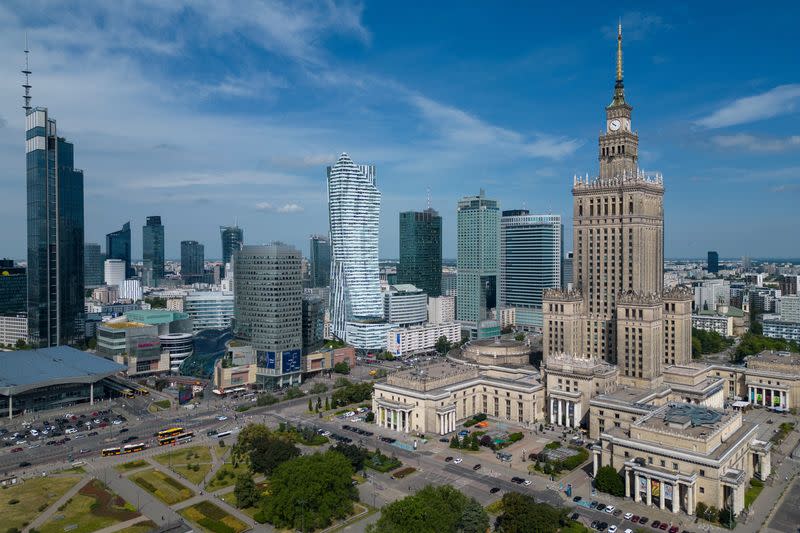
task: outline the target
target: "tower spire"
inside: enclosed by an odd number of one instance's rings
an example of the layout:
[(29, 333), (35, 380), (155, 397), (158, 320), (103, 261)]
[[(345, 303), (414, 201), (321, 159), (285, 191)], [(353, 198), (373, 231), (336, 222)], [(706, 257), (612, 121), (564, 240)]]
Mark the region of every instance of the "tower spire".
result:
[(23, 108), (26, 112), (26, 116), (31, 111), (31, 107), (30, 103), (31, 99), (30, 92), (31, 86), (29, 81), (29, 77), (31, 73), (29, 66), (29, 51), (27, 33), (26, 31), (25, 38), (25, 68), (21, 71), (25, 76), (25, 83), (21, 85), (24, 89), (24, 103)]
[(616, 77), (614, 97), (611, 105), (619, 105), (625, 103), (624, 96), (623, 69), (622, 40), (622, 31), (621, 20), (618, 25), (616, 68)]

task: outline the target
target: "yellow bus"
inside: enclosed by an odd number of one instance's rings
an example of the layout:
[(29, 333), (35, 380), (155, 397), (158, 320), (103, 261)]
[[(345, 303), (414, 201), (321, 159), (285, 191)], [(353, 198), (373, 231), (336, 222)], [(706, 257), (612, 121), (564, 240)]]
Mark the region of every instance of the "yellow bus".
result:
[(122, 453), (127, 454), (141, 451), (147, 448), (147, 445), (144, 443), (133, 444), (127, 445), (122, 448)]
[(115, 447), (111, 448), (107, 448), (101, 451), (101, 455), (105, 457), (106, 456), (121, 455), (122, 451), (120, 447)]
[(186, 442), (190, 441), (193, 437), (195, 433), (191, 432), (182, 433), (163, 437), (158, 439), (159, 446), (170, 445), (168, 444)]
[(179, 435), (184, 433), (184, 428), (180, 427), (173, 427), (168, 429), (157, 432), (155, 436), (161, 438)]

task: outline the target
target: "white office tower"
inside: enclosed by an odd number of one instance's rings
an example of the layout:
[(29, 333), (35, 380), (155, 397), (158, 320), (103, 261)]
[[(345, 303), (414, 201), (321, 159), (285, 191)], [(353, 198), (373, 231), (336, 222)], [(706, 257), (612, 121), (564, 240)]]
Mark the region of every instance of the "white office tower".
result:
[(375, 167), (371, 165), (356, 165), (347, 154), (343, 153), (334, 166), (327, 169), (331, 255), (331, 293), (330, 297), (331, 331), (333, 335), (361, 350), (383, 350), (386, 345), (386, 333), (392, 326), (385, 322), (378, 264), (378, 249), (380, 202), (380, 193), (376, 186)]
[(143, 294), (141, 283), (139, 279), (126, 279), (128, 280), (123, 280), (119, 287), (119, 297), (122, 299), (129, 299), (135, 302), (136, 301), (142, 300)]
[(106, 259), (104, 265), (104, 278), (105, 284), (109, 286), (109, 287), (114, 286), (119, 288), (125, 280), (126, 268), (125, 261), (120, 259)]

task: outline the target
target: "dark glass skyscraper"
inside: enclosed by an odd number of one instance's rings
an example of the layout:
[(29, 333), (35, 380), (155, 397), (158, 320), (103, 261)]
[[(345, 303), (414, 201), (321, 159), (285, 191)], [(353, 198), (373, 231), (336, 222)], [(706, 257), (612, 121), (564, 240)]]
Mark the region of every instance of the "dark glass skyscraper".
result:
[(421, 212), (410, 211), (400, 213), (399, 237), (400, 247), (400, 260), (397, 270), (397, 283), (404, 284), (413, 284), (432, 297), (437, 297), (441, 295), (442, 262), (442, 219), (435, 210), (429, 208)]
[(134, 273), (131, 267), (131, 237), (130, 222), (126, 222), (120, 230), (110, 233), (106, 235), (106, 259), (119, 259), (125, 261), (126, 269), (126, 277), (132, 277)]
[(181, 276), (186, 284), (202, 282), (204, 277), (204, 246), (196, 241), (181, 241)]
[(156, 286), (159, 280), (164, 279), (164, 251), (165, 247), (164, 236), (164, 226), (162, 225), (160, 216), (148, 216), (146, 220), (146, 224), (143, 228), (143, 284), (150, 286)]
[(73, 145), (57, 135), (56, 121), (49, 117), (47, 108), (37, 108), (26, 111), (27, 223), (28, 263), (27, 302), (30, 343), (36, 347), (46, 347), (79, 342), (83, 339), (84, 293), (84, 217), (83, 172), (74, 168)]
[(243, 244), (243, 229), (237, 226), (220, 226), (220, 230), (222, 247), (222, 253), (223, 265), (230, 263), (232, 257), (236, 251), (240, 250)]
[(331, 255), (330, 241), (326, 236), (316, 235), (312, 235), (310, 239), (310, 262), (312, 287), (326, 287), (330, 285), (330, 277)]
[(103, 285), (104, 265), (104, 257), (102, 253), (100, 244), (94, 243), (85, 243), (84, 248), (84, 275), (85, 287), (90, 288), (95, 288)]
[(27, 284), (26, 268), (14, 266), (14, 261), (9, 259), (0, 259), (0, 315), (13, 315), (26, 312)]
[(712, 273), (716, 274), (719, 270), (719, 257), (717, 251), (709, 251), (707, 255), (707, 269), (708, 273)]

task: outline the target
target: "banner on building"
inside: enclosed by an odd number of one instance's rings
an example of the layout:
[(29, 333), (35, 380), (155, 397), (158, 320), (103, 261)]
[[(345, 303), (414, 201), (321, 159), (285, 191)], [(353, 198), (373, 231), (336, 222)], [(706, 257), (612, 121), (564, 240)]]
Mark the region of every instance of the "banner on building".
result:
[(669, 484), (665, 484), (664, 487), (664, 496), (665, 500), (673, 500), (673, 485)]
[(652, 497), (660, 497), (660, 487), (661, 483), (657, 480), (653, 479), (651, 481), (651, 493)]

